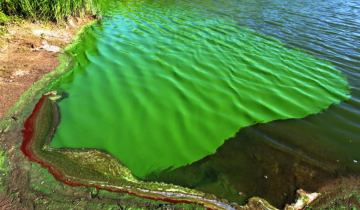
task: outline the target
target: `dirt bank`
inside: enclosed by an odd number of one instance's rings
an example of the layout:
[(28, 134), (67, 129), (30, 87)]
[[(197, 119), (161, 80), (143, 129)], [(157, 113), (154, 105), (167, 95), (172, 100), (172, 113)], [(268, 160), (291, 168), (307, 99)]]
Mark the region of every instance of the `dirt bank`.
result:
[(58, 55), (57, 51), (66, 46), (71, 41), (77, 30), (85, 24), (92, 20), (91, 16), (86, 16), (82, 18), (73, 18), (61, 24), (49, 23), (46, 24), (26, 22), (14, 24), (10, 24), (5, 34), (0, 36), (0, 122), (4, 118), (7, 111), (18, 101), (20, 97), (34, 82), (39, 80), (44, 75), (56, 69), (59, 64)]

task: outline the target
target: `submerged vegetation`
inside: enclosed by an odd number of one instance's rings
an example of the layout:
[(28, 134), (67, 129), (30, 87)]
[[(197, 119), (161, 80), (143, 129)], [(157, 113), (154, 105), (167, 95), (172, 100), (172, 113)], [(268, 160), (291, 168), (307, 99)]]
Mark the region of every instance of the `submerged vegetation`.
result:
[(0, 0), (0, 18), (3, 19), (4, 15), (11, 16), (19, 16), (33, 20), (58, 21), (64, 18), (72, 16), (81, 16), (87, 13), (93, 14), (98, 13), (98, 0)]

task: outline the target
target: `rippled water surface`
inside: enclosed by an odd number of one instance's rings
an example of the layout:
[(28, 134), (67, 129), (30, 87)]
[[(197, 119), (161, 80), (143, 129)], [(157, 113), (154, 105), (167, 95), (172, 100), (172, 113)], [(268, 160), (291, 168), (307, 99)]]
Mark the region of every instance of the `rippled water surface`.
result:
[(169, 182), (202, 190), (241, 204), (249, 196), (261, 196), (279, 207), (293, 198), (294, 190), (300, 187), (316, 188), (310, 183), (318, 183), (340, 173), (355, 174), (360, 170), (354, 160), (360, 160), (360, 69), (360, 3), (353, 1), (330, 0), (270, 1), (197, 0), (193, 1), (121, 1), (107, 2), (104, 19), (87, 30), (80, 43), (71, 52), (74, 59), (74, 66), (70, 71), (52, 84), (54, 89), (67, 93), (68, 97), (60, 102), (61, 120), (51, 145), (56, 148), (97, 148), (109, 152), (132, 170), (133, 174), (142, 179)]

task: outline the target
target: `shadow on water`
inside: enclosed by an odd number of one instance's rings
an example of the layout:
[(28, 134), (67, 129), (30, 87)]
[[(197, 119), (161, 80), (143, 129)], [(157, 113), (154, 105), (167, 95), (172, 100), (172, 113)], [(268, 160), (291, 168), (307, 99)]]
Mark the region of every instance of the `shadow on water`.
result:
[[(319, 139), (316, 135), (318, 126), (314, 125), (319, 117), (326, 118), (323, 114), (309, 116), (304, 119), (281, 120), (263, 124), (253, 125), (240, 130), (235, 137), (227, 140), (215, 153), (189, 165), (172, 170), (149, 174), (145, 180), (159, 181), (176, 184), (200, 190), (243, 205), (249, 197), (257, 196), (265, 199), (278, 208), (282, 208), (285, 204), (294, 202), (297, 189), (301, 188), (310, 192), (315, 192), (334, 179), (351, 174), (359, 174), (360, 168), (353, 162), (352, 158), (346, 155), (347, 151), (340, 148), (336, 152), (323, 140)], [(333, 132), (323, 132), (323, 136), (331, 136)], [(332, 106), (329, 111), (336, 110), (338, 106)]]

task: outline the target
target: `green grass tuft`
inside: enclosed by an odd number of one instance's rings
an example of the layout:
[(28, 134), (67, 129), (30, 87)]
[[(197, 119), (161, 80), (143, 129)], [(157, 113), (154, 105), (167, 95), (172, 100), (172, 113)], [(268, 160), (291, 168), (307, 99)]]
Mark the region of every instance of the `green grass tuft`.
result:
[(76, 16), (80, 16), (86, 13), (94, 14), (98, 5), (98, 0), (0, 0), (0, 17), (3, 13), (8, 16), (18, 16), (29, 19), (34, 20), (57, 21), (61, 20), (67, 17)]

